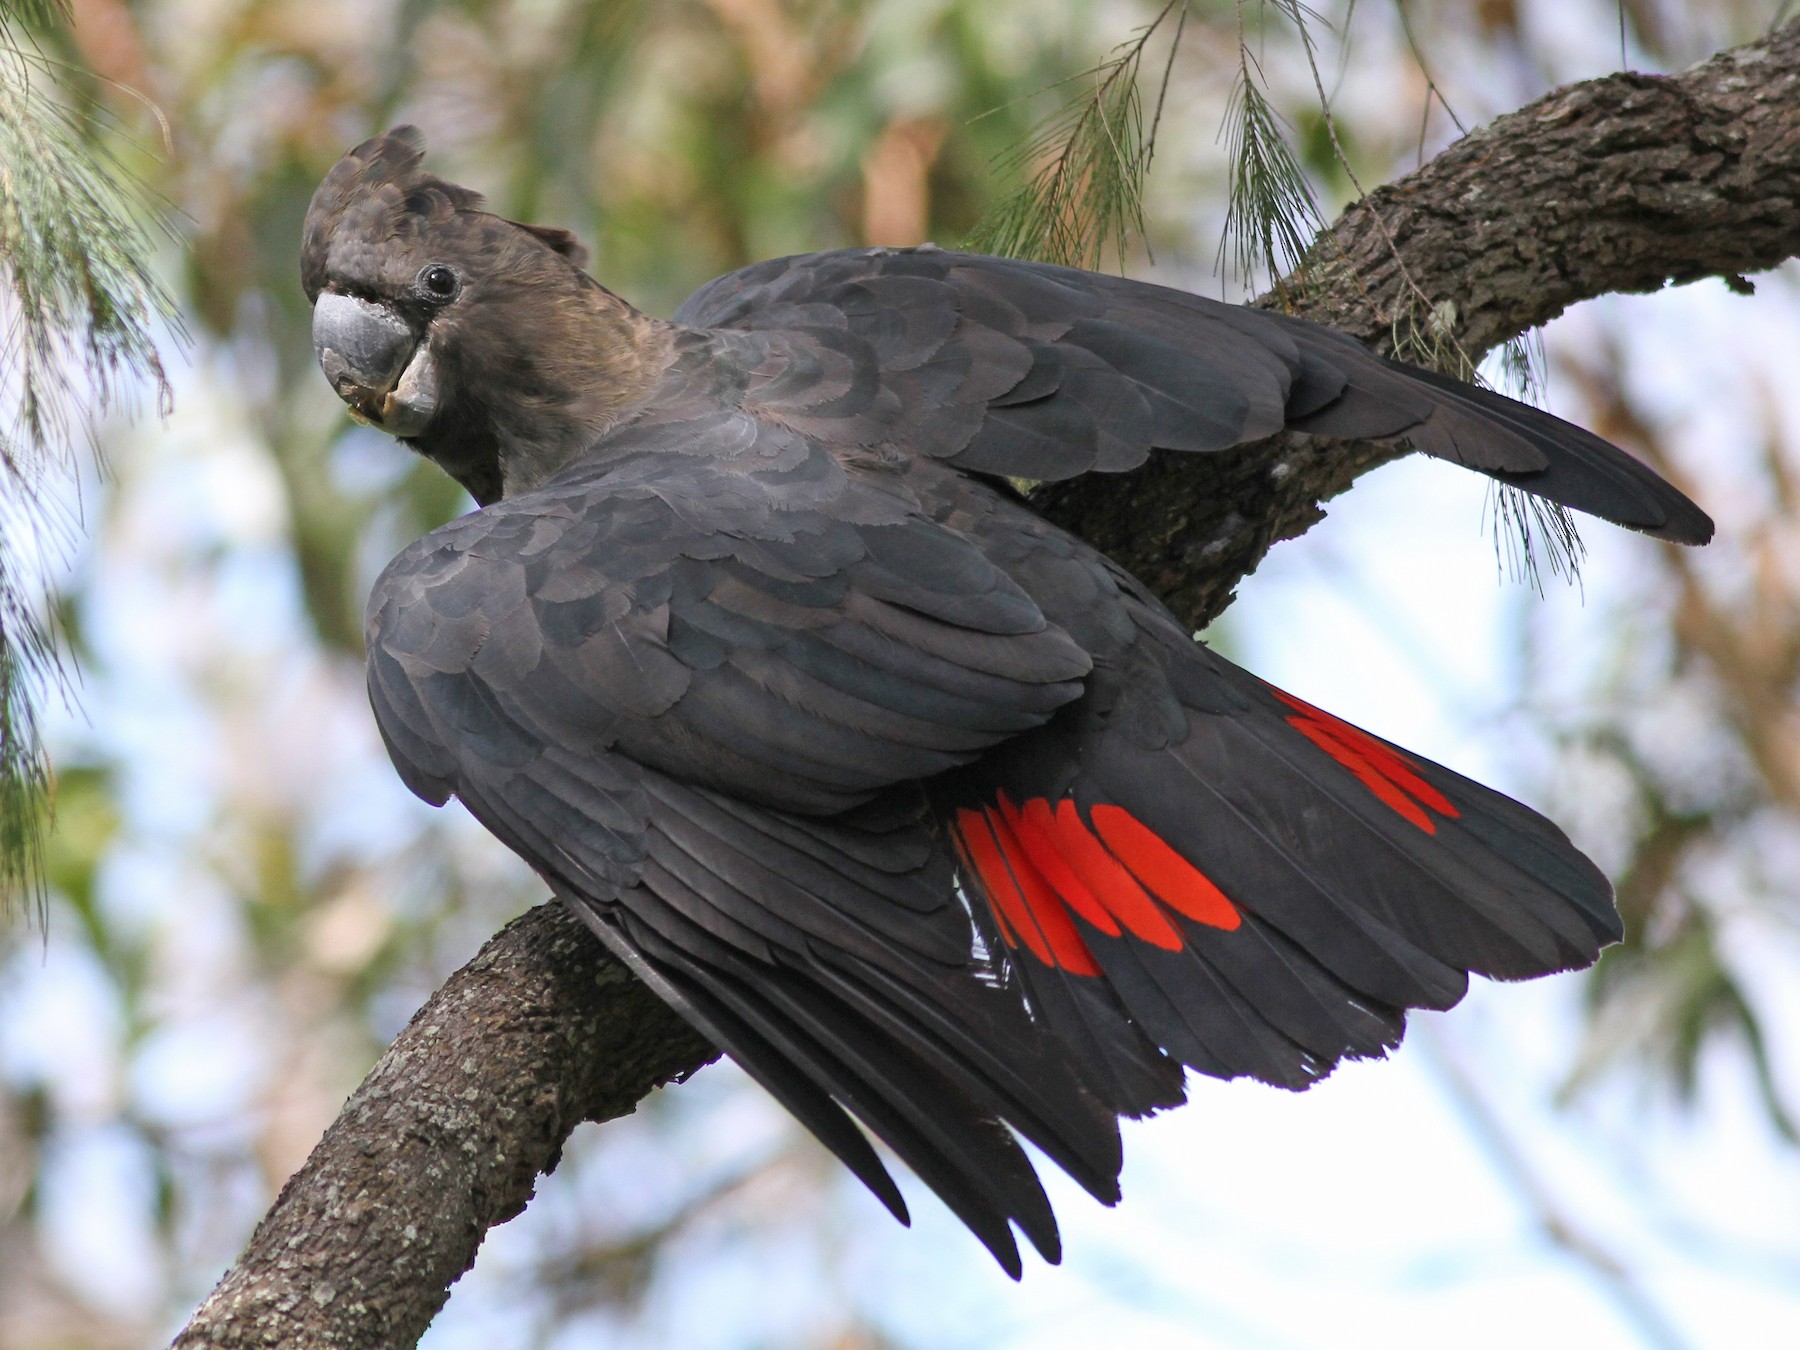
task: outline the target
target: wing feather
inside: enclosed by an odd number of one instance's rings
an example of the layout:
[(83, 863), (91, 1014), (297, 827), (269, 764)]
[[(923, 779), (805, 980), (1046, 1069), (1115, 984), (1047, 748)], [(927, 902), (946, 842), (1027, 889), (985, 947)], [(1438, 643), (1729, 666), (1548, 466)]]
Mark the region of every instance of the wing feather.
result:
[[(1045, 481), (1138, 467), (1154, 449), (1214, 452), (1289, 428), (1324, 436), (1392, 441), (1497, 477), (1545, 498), (1665, 538), (1694, 544), (1710, 538), (1711, 522), (1683, 494), (1620, 449), (1539, 410), (1457, 380), (1378, 357), (1344, 334), (1273, 312), (1231, 305), (1127, 278), (927, 248), (853, 250), (780, 259), (720, 278), (695, 293), (676, 314), (677, 322), (715, 331), (755, 331), (764, 343), (792, 347), (775, 389), (750, 394), (777, 421), (803, 414), (807, 433), (841, 447), (891, 445), (908, 455), (939, 458), (968, 471)], [(845, 387), (839, 364), (864, 361), (866, 378)]]

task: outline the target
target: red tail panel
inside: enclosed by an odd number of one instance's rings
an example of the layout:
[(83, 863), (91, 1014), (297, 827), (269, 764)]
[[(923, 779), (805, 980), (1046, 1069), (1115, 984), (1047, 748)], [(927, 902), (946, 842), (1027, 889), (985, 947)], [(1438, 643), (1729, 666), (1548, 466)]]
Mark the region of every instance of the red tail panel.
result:
[(1047, 800), (1040, 798), (1028, 799), (1023, 809), (1017, 807), (1005, 792), (998, 793), (999, 809), (1036, 869), (1055, 892), (1080, 916), (1109, 936), (1120, 936), (1120, 925), (1056, 847), (1053, 838), (1054, 816)]
[(1098, 975), (1099, 968), (1063, 902), (1033, 865), (1029, 856), (1001, 813), (990, 807), (984, 812), (1029, 909), (1049, 944), (1055, 964), (1075, 974)]
[(1362, 731), (1273, 686), (1268, 686), (1273, 695), (1300, 714), (1286, 719), (1289, 724), (1354, 774), (1372, 793), (1402, 817), (1426, 833), (1436, 834), (1436, 822), (1424, 811), (1425, 806), (1447, 818), (1460, 818), (1460, 810), (1415, 771), (1411, 761)]
[(1016, 948), (1021, 941), (1039, 962), (1085, 976), (1099, 975), (1098, 966), (1060, 898), (1042, 878), (1002, 816), (991, 806), (981, 812), (960, 808), (952, 831), (967, 862), (978, 876), (1008, 945)]
[(1026, 819), (1042, 822), (1041, 832), (1105, 908), (1132, 936), (1166, 950), (1180, 950), (1183, 938), (1129, 871), (1112, 856), (1081, 820), (1074, 801), (1064, 798), (1053, 807), (1045, 799), (1033, 798), (1025, 804)]
[(1151, 830), (1122, 808), (1105, 803), (1094, 806), (1089, 815), (1105, 844), (1163, 903), (1198, 922), (1227, 930), (1235, 930), (1243, 922), (1239, 910), (1208, 877), (1197, 869)]
[(1072, 799), (1028, 798), (1021, 807), (1002, 790), (994, 806), (958, 809), (951, 830), (966, 867), (984, 892), (1007, 946), (1027, 948), (1040, 962), (1079, 974), (1099, 974), (1099, 969), (1070, 911), (1108, 937), (1127, 936), (1170, 952), (1182, 949), (1185, 938), (1168, 911), (1228, 932), (1241, 926), (1241, 912), (1205, 874), (1122, 807), (1102, 803), (1091, 809), (1091, 828)]

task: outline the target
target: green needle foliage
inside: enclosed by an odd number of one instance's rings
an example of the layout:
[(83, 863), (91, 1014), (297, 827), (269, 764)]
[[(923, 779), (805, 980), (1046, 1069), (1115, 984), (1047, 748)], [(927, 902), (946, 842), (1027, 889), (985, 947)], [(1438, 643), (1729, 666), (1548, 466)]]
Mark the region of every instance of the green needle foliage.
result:
[[(1074, 78), (1090, 86), (1044, 122), (1017, 148), (1001, 158), (995, 168), (1007, 175), (1027, 174), (1024, 185), (997, 204), (975, 227), (966, 244), (974, 251), (1085, 268), (1099, 267), (1110, 242), (1121, 260), (1131, 235), (1144, 233), (1143, 186), (1152, 158), (1170, 73), (1185, 27), (1188, 9), (1184, 0), (1170, 0), (1153, 20), (1094, 69)], [(1176, 19), (1153, 112), (1147, 121), (1139, 88), (1140, 67), (1151, 40), (1172, 16)]]
[[(69, 0), (0, 0), (0, 23), (10, 24), (15, 21), (27, 29), (42, 30), (67, 20), (69, 16)], [(8, 45), (12, 45), (9, 32)]]
[(35, 582), (43, 559), (67, 540), (43, 493), (50, 475), (72, 473), (79, 449), (92, 447), (94, 417), (117, 401), (126, 377), (149, 379), (165, 404), (168, 389), (151, 329), (158, 316), (173, 318), (172, 304), (151, 275), (144, 193), (89, 137), (95, 113), (71, 102), (56, 78), (58, 67), (25, 39), (15, 22), (55, 22), (62, 8), (51, 0), (28, 1), (0, 9), (0, 158), (0, 468), (0, 895), (38, 894), (52, 780), (39, 735), (38, 708), (46, 691), (68, 692), (58, 652)]
[[(1238, 274), (1247, 283), (1265, 273), (1273, 286), (1283, 288), (1285, 276), (1302, 271), (1324, 222), (1310, 186), (1276, 112), (1263, 89), (1266, 81), (1243, 27), (1243, 5), (1239, 5), (1238, 69), (1224, 131), (1229, 161), (1229, 198), (1220, 247), (1221, 260), (1228, 251)], [(1277, 8), (1292, 21), (1311, 59), (1312, 51), (1302, 12), (1277, 4)], [(1321, 98), (1321, 109), (1329, 124), (1330, 111)]]
[[(1087, 86), (995, 165), (1001, 173), (1026, 176), (1024, 184), (996, 205), (971, 233), (966, 246), (979, 251), (1083, 267), (1098, 266), (1110, 244), (1122, 258), (1131, 236), (1144, 234), (1143, 186), (1153, 158), (1166, 91), (1188, 18), (1187, 0), (1172, 0), (1101, 65), (1077, 78)], [(1246, 31), (1245, 0), (1240, 0), (1236, 81), (1222, 134), (1229, 150), (1229, 198), (1220, 252), (1246, 281), (1265, 273), (1275, 282), (1302, 267), (1324, 223), (1311, 188), (1266, 91), (1263, 73)], [(1173, 22), (1154, 107), (1146, 118), (1139, 79), (1151, 41)], [(1254, 22), (1260, 27), (1269, 8), (1292, 26), (1312, 55), (1305, 20), (1311, 11), (1291, 0), (1255, 0)]]

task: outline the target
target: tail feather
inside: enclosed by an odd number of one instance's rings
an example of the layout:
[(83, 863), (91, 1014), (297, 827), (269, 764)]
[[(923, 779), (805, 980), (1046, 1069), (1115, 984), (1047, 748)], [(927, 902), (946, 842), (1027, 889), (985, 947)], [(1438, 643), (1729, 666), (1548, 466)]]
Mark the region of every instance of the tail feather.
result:
[(946, 782), (946, 816), (964, 859), (965, 885), (992, 908), (995, 925), (1032, 988), (1054, 977), (1108, 991), (1119, 1016), (1189, 1068), (1219, 1076), (1245, 1075), (1302, 1088), (1342, 1059), (1383, 1054), (1399, 1043), (1407, 1007), (1450, 1007), (1465, 993), (1469, 972), (1518, 979), (1587, 964), (1620, 932), (1605, 879), (1549, 821), (1497, 793), (1387, 744), (1251, 677), (1203, 648), (1190, 646), (1175, 658), (1202, 663), (1209, 678), (1172, 681), (1174, 687), (1207, 691), (1206, 709), (1187, 708), (1188, 736), (1174, 743), (1148, 744), (1101, 713), (1076, 707), (1015, 752), (995, 754)]
[[(905, 1222), (907, 1213), (890, 1179), (846, 1111), (866, 1122), (951, 1209), (1016, 1280), (1023, 1269), (1010, 1225), (1017, 1224), (1047, 1261), (1059, 1260), (1060, 1240), (1047, 1200), (1028, 1160), (1006, 1128), (931, 1068), (796, 975), (751, 964), (723, 944), (709, 945), (675, 915), (655, 915), (655, 901), (646, 894), (622, 914), (628, 944), (683, 997), (676, 1005), (831, 1148)], [(704, 949), (713, 960), (695, 958)]]
[[(1008, 860), (997, 821), (977, 812), (958, 812), (951, 815), (949, 833), (962, 865), (963, 889), (974, 897), (972, 912), (990, 949), (1012, 954), (1011, 967), (1023, 985), (1032, 1013), (1069, 1052), (1069, 1058), (1092, 1095), (1116, 1115), (1138, 1117), (1185, 1101), (1180, 1060), (1171, 1059), (1130, 1017), (1110, 984), (1091, 978), (1097, 971), (1091, 960), (1077, 956), (1069, 967), (1055, 959), (1045, 920), (1060, 939), (1068, 930), (1035, 892), (1028, 896), (1020, 887), (1033, 885), (1035, 869)], [(1022, 945), (1039, 960), (1025, 960), (1017, 951)]]
[[(1289, 1087), (1305, 1087), (1342, 1057), (1379, 1054), (1399, 1042), (1398, 1010), (1357, 994), (1257, 916), (1232, 908), (1230, 925), (1200, 923), (1176, 909), (1195, 904), (1168, 885), (1170, 872), (1147, 866), (1142, 851), (1113, 856), (1117, 875), (1105, 901), (1081, 886), (1058, 842), (1087, 833), (1078, 823), (1051, 833), (1007, 830), (1000, 811), (992, 817), (964, 809), (952, 825), (964, 855), (976, 860), (976, 883), (991, 895), (1011, 895), (996, 905), (1022, 966), (1040, 983), (1051, 979), (1114, 991), (1118, 1007), (1156, 1043), (1184, 1064), (1217, 1077), (1251, 1075)], [(974, 843), (986, 829), (996, 842), (992, 849)], [(1089, 818), (1122, 808), (1100, 804)], [(1003, 811), (1019, 813), (1002, 791)]]
[[(1463, 824), (1515, 803), (1442, 767), (1397, 752), (1388, 744), (1332, 718), (1331, 724), (1426, 788), (1438, 792), (1446, 812), (1416, 798), (1335, 741), (1322, 748), (1304, 732), (1329, 716), (1271, 690), (1281, 705), (1243, 718), (1213, 719), (1197, 726), (1183, 757), (1208, 764), (1207, 786), (1244, 816), (1262, 826), (1266, 838), (1309, 869), (1334, 895), (1434, 958), (1461, 970), (1505, 978), (1525, 978), (1592, 962), (1603, 936), (1592, 924), (1600, 905), (1610, 914), (1610, 885), (1546, 819), (1531, 815), (1532, 836), (1561, 854), (1574, 881), (1567, 891), (1548, 887)], [(1189, 765), (1189, 784), (1201, 775)], [(1287, 712), (1297, 703), (1307, 715)]]

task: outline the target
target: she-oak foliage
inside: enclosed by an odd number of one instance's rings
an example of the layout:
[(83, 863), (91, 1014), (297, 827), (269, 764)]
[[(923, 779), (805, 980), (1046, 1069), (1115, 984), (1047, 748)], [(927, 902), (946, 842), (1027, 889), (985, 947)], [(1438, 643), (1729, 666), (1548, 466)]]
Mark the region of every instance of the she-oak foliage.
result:
[(65, 66), (46, 54), (33, 34), (67, 18), (59, 0), (29, 0), (0, 8), (0, 276), (6, 287), (0, 302), (0, 898), (41, 895), (44, 840), (53, 798), (53, 774), (40, 742), (38, 709), (45, 696), (72, 697), (41, 587), (44, 562), (59, 555), (70, 528), (66, 510), (48, 500), (54, 479), (72, 479), (81, 450), (92, 449), (95, 420), (140, 381), (153, 385), (164, 408), (168, 394), (154, 333), (157, 321), (173, 322), (173, 304), (151, 271), (152, 239), (143, 222), (155, 210), (144, 188), (101, 146), (96, 130), (105, 115), (67, 87)]

